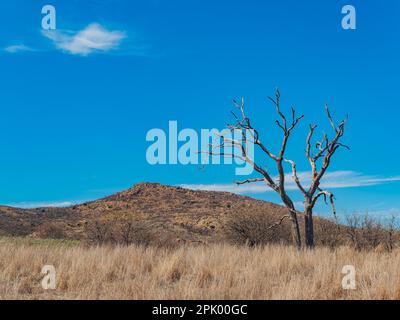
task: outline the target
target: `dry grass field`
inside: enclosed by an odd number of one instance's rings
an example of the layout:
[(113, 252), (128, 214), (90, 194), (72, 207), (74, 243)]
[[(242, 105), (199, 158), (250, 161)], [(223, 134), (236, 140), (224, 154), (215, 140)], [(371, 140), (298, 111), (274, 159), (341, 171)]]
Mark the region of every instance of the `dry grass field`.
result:
[[(334, 250), (319, 248), (311, 252), (298, 252), (292, 247), (274, 245), (261, 248), (236, 247), (231, 245), (185, 246), (176, 249), (148, 248), (135, 246), (117, 247), (107, 246), (93, 247), (83, 246), (74, 242), (50, 240), (29, 240), (18, 238), (1, 238), (0, 243), (0, 299), (400, 299), (400, 249), (389, 252), (376, 250), (367, 252), (356, 251), (348, 247), (341, 247)], [(44, 264), (54, 265), (57, 272), (57, 288), (53, 290), (44, 290), (40, 284), (43, 277), (41, 270)], [(357, 288), (353, 290), (342, 290), (342, 266), (353, 264), (357, 270), (356, 279)]]

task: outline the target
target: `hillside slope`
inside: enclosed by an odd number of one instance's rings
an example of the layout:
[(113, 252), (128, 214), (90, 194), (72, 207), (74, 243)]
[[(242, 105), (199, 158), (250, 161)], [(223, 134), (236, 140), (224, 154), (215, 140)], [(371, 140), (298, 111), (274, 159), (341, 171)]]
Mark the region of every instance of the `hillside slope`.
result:
[[(162, 238), (167, 238), (174, 241), (208, 243), (222, 240), (224, 236), (225, 219), (237, 213), (246, 214), (262, 214), (270, 221), (277, 221), (287, 211), (284, 207), (268, 202), (225, 192), (197, 191), (154, 183), (140, 183), (126, 190), (101, 199), (65, 208), (47, 208), (23, 209), (8, 207), (0, 207), (0, 236), (38, 236), (45, 225), (51, 223), (63, 231), (62, 237), (73, 239), (85, 239), (86, 231), (85, 226), (98, 219), (106, 219), (112, 223), (120, 217), (133, 217), (139, 221), (151, 223), (153, 231)], [(281, 227), (287, 227), (288, 222)]]

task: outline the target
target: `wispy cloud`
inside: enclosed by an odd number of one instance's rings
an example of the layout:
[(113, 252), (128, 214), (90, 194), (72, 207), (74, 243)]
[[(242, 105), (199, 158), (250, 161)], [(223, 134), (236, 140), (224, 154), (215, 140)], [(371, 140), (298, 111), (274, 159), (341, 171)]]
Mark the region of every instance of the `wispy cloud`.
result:
[(367, 216), (374, 221), (384, 224), (390, 224), (394, 223), (395, 227), (400, 228), (400, 208), (389, 207), (385, 209), (375, 210), (363, 209), (365, 210), (356, 210), (352, 212), (338, 212), (339, 222), (346, 224), (348, 217), (355, 216), (359, 216), (361, 219)]
[(11, 45), (4, 48), (4, 52), (5, 51), (9, 53), (15, 53), (26, 52), (30, 52), (34, 51), (34, 49), (30, 47), (23, 44), (13, 44), (15, 45)]
[(99, 24), (93, 23), (78, 32), (61, 30), (54, 30), (42, 31), (43, 35), (53, 41), (56, 47), (57, 48), (67, 53), (74, 55), (88, 56), (93, 53), (100, 52), (106, 52), (117, 49), (120, 45), (121, 41), (126, 37), (126, 33), (123, 31), (110, 31)]
[(28, 202), (12, 203), (6, 204), (7, 206), (20, 208), (29, 209), (33, 208), (54, 207), (66, 207), (78, 204), (85, 202), (86, 201), (55, 201), (53, 202)]
[(393, 216), (397, 218), (399, 218), (400, 216), (400, 208), (387, 208), (389, 209), (373, 210), (369, 210), (357, 211), (351, 214), (362, 215), (360, 216), (367, 214), (373, 218), (378, 217), (389, 218)]
[[(325, 175), (321, 183), (321, 188), (331, 189), (357, 187), (364, 187), (378, 185), (398, 181), (400, 181), (400, 176), (395, 176), (389, 177), (365, 175), (361, 173), (353, 171), (333, 171)], [(272, 191), (271, 189), (261, 182), (262, 183), (253, 183), (241, 185), (231, 184), (185, 184), (179, 185), (182, 187), (197, 190), (220, 191), (230, 192), (240, 194), (262, 193), (268, 191)], [(302, 181), (303, 186), (307, 187), (311, 182), (311, 176), (309, 172), (298, 172), (299, 179)], [(290, 174), (286, 174), (286, 190), (297, 190), (297, 186), (293, 181)]]

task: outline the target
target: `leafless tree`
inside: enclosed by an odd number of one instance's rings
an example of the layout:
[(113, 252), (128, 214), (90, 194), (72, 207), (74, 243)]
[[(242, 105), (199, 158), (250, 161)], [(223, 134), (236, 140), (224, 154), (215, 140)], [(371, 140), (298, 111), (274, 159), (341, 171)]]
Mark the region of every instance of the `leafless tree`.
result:
[[(286, 160), (292, 165), (292, 177), (304, 197), (304, 214), (305, 236), (305, 241), (308, 248), (314, 247), (313, 209), (315, 205), (320, 197), (324, 198), (325, 203), (330, 202), (334, 216), (336, 216), (336, 211), (334, 203), (334, 195), (330, 191), (321, 189), (320, 185), (323, 177), (330, 165), (333, 156), (337, 150), (341, 147), (348, 149), (350, 148), (340, 142), (340, 141), (344, 134), (347, 117), (340, 122), (339, 125), (336, 125), (327, 106), (326, 107), (326, 113), (335, 135), (330, 139), (326, 133), (324, 133), (322, 139), (315, 143), (315, 154), (312, 150), (312, 138), (317, 125), (314, 124), (309, 126), (309, 132), (306, 141), (306, 155), (311, 167), (311, 184), (307, 190), (301, 183), (298, 177), (295, 162), (291, 160)], [(318, 170), (318, 164), (321, 162), (320, 168)]]
[[(291, 107), (291, 114), (289, 119), (281, 110), (280, 93), (277, 89), (274, 98), (269, 97), (273, 104), (279, 117), (275, 122), (282, 132), (282, 138), (279, 151), (275, 155), (261, 140), (258, 130), (253, 127), (245, 112), (243, 97), (240, 102), (234, 101), (235, 107), (239, 110), (239, 114), (232, 112), (236, 122), (227, 127), (233, 132), (239, 129), (242, 133), (242, 140), (234, 139), (221, 135), (223, 143), (210, 145), (210, 150), (203, 150), (201, 152), (216, 156), (230, 156), (249, 163), (261, 177), (237, 182), (237, 185), (256, 182), (264, 182), (268, 187), (277, 192), (288, 210), (288, 214), (284, 216), (273, 225), (278, 226), (286, 219), (290, 219), (292, 227), (292, 234), (294, 242), (299, 249), (303, 246), (299, 225), (298, 212), (295, 208), (293, 201), (288, 194), (285, 185), (285, 172), (284, 163), (290, 163), (292, 170), (292, 178), (303, 195), (305, 208), (304, 212), (305, 240), (306, 247), (310, 248), (314, 247), (313, 209), (319, 198), (323, 197), (326, 202), (329, 200), (335, 215), (334, 197), (331, 192), (321, 189), (320, 183), (330, 164), (332, 157), (340, 147), (348, 148), (339, 141), (343, 137), (346, 118), (336, 126), (327, 106), (326, 108), (327, 115), (335, 134), (333, 138), (329, 139), (328, 135), (324, 134), (321, 141), (317, 141), (314, 148), (312, 148), (312, 138), (317, 125), (310, 125), (310, 130), (306, 140), (306, 156), (310, 163), (312, 180), (308, 188), (303, 186), (297, 173), (295, 161), (284, 158), (287, 144), (292, 132), (304, 115), (297, 116), (295, 109)], [(250, 142), (256, 146), (270, 159), (274, 161), (278, 174), (275, 178), (269, 169), (262, 166), (251, 157), (248, 152)], [(229, 153), (225, 152), (227, 146), (240, 151)], [(320, 168), (316, 166), (322, 161)]]

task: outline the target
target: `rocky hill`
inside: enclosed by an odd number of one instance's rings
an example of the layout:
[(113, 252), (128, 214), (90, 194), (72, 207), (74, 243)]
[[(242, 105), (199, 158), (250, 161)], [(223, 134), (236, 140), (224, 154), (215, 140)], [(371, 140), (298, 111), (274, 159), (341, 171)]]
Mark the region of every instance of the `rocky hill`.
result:
[(212, 241), (219, 236), (225, 218), (237, 212), (261, 212), (270, 217), (280, 217), (286, 210), (282, 207), (275, 204), (225, 192), (197, 191), (154, 183), (140, 183), (126, 190), (98, 200), (64, 208), (46, 208), (24, 209), (1, 206), (0, 211), (0, 236), (35, 236), (42, 225), (50, 223), (58, 225), (65, 233), (66, 237), (76, 239), (84, 238), (84, 225), (95, 219), (111, 217), (110, 219), (120, 216), (131, 216), (141, 220), (151, 222), (160, 233), (167, 233), (177, 238), (186, 241)]

